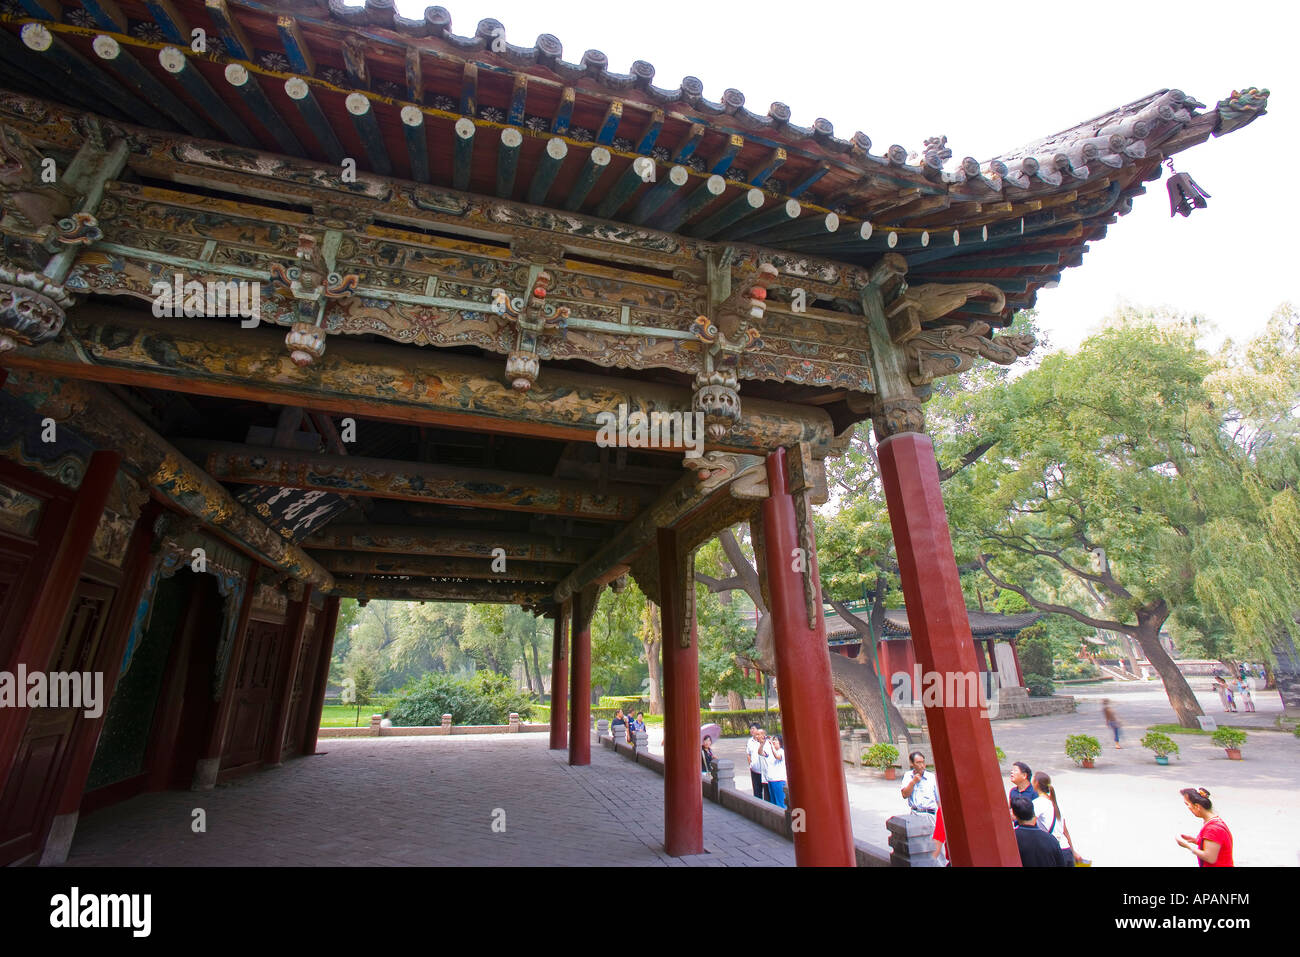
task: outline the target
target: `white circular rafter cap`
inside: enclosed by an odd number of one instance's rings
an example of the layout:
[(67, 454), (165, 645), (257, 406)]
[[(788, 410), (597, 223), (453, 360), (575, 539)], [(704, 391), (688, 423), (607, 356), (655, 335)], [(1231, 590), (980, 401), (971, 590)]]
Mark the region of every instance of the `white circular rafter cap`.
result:
[(292, 99), (297, 100), (303, 100), (308, 96), (309, 88), (305, 80), (299, 77), (291, 77), (285, 81), (284, 86), (286, 94)]
[(159, 51), (159, 61), (165, 70), (173, 74), (178, 74), (186, 67), (186, 56), (178, 47), (168, 46)]
[(43, 52), (51, 47), (53, 40), (52, 34), (47, 27), (39, 23), (27, 23), (21, 29), (21, 37), (23, 42), (28, 48), (38, 52)]
[(675, 165), (669, 171), (668, 178), (675, 186), (680, 187), (686, 184), (689, 178), (689, 173), (686, 167), (681, 165)]
[(108, 60), (115, 60), (120, 54), (120, 44), (112, 37), (106, 34), (102, 34), (95, 37), (91, 44), (94, 51), (101, 59)]
[(246, 68), (242, 65), (238, 63), (230, 63), (225, 67), (224, 74), (225, 78), (230, 85), (237, 87), (242, 87), (248, 82), (249, 74)]
[(415, 128), (424, 124), (424, 114), (415, 106), (407, 105), (402, 108), (400, 112), (401, 121), (407, 126)]
[(362, 94), (354, 92), (348, 95), (345, 100), (345, 105), (349, 113), (355, 116), (363, 116), (370, 112), (371, 107), (370, 100)]
[(523, 140), (522, 134), (516, 128), (508, 127), (502, 130), (500, 138), (503, 146), (512, 149), (518, 148), (522, 144)]
[(467, 140), (475, 135), (475, 126), (471, 119), (462, 117), (455, 122), (454, 131), (457, 137), (463, 140)]

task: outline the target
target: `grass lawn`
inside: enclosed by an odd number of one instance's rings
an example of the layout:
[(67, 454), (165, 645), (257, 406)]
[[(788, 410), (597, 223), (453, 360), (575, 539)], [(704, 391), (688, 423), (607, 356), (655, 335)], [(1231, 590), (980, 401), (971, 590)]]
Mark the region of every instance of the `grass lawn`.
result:
[[(1213, 732), (1202, 730), (1198, 728), (1190, 729), (1177, 724), (1157, 724), (1147, 728), (1147, 730), (1166, 734), (1187, 734), (1205, 736), (1211, 736)], [(1239, 726), (1219, 724), (1219, 727), (1235, 727), (1245, 732), (1252, 732), (1273, 730), (1256, 726)]]
[(324, 705), (320, 726), (324, 728), (361, 726), (369, 727), (370, 715), (377, 712), (370, 706), (362, 706), (360, 710), (360, 719), (357, 718), (357, 709), (355, 705)]

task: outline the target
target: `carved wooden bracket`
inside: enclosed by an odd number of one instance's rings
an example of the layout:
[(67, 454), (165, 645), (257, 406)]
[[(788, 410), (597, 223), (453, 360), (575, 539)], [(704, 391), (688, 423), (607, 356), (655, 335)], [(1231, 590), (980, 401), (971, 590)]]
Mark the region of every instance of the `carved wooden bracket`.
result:
[(909, 366), (909, 378), (914, 385), (925, 385), (939, 377), (960, 373), (970, 368), (976, 358), (982, 356), (999, 364), (1010, 365), (1018, 358), (1029, 355), (1036, 343), (1034, 337), (1020, 334), (997, 336), (990, 336), (991, 327), (987, 322), (976, 321), (965, 325), (953, 325), (919, 332), (907, 341), (904, 347)]
[(516, 338), (514, 348), (507, 356), (506, 374), (514, 389), (521, 392), (530, 390), (540, 371), (540, 362), (536, 353), (539, 335), (563, 331), (571, 312), (568, 307), (553, 307), (544, 302), (553, 277), (539, 265), (529, 266), (527, 287), (523, 296), (512, 297), (501, 287), (492, 289), (492, 309), (516, 325)]
[(326, 347), (325, 334), (322, 324), (326, 308), (330, 300), (342, 299), (351, 296), (359, 285), (359, 275), (354, 273), (344, 275), (337, 271), (337, 259), (343, 236), (339, 230), (327, 230), (322, 243), (311, 233), (300, 233), (295, 253), (298, 264), (287, 266), (277, 263), (271, 263), (269, 278), (273, 293), (295, 301), (298, 317), (284, 340), (296, 365), (304, 368), (323, 355)]
[(991, 300), (994, 309), (1000, 311), (1005, 307), (1005, 294), (994, 285), (978, 282), (966, 282), (950, 284), (933, 283), (906, 287), (885, 309), (890, 337), (895, 344), (905, 344), (920, 334), (925, 323), (934, 321), (964, 306), (969, 299), (986, 298)]

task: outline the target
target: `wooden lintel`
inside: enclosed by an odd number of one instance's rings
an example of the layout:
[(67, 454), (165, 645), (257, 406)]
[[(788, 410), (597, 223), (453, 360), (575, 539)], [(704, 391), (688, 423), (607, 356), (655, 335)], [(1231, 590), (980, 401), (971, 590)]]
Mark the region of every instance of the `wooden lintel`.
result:
[(337, 595), (367, 600), (452, 602), (461, 603), (499, 603), (535, 606), (550, 604), (550, 589), (533, 583), (521, 582), (441, 581), (434, 579), (401, 580), (365, 578), (361, 579), (340, 579), (337, 586)]
[(488, 561), (503, 554), (508, 566), (511, 561), (545, 562), (572, 565), (583, 561), (588, 550), (568, 542), (557, 545), (555, 538), (516, 532), (455, 529), (446, 531), (407, 526), (361, 525), (331, 525), (305, 539), (303, 547), (315, 550), (336, 550), (367, 553), (385, 553), (403, 556), (458, 557)]
[(480, 580), (518, 580), (558, 582), (572, 570), (572, 564), (560, 562), (542, 562), (496, 557), (489, 555), (477, 557), (459, 557), (422, 554), (396, 554), (380, 552), (347, 552), (323, 550), (314, 556), (325, 569), (336, 575), (399, 575), (473, 579)]
[(601, 495), (588, 483), (527, 474), (426, 464), (417, 462), (319, 454), (285, 450), (274, 451), (231, 443), (198, 440), (178, 442), (178, 447), (196, 460), (217, 480), (229, 483), (318, 490), (368, 497), (441, 503), (490, 509), (570, 516), (596, 520), (628, 521), (643, 507), (643, 491), (635, 486), (611, 486)]
[[(602, 376), (546, 367), (530, 392), (521, 395), (508, 384), (500, 362), (400, 346), (364, 343), (333, 336), (327, 352), (304, 371), (293, 364), (279, 329), (242, 329), (239, 324), (197, 319), (178, 320), (156, 319), (104, 306), (70, 310), (63, 335), (37, 347), (22, 346), (0, 356), (0, 365), (80, 378), (303, 406), (316, 410), (487, 432), (594, 442), (602, 421), (600, 414), (615, 411), (622, 403), (631, 411), (691, 409), (690, 389), (651, 383), (616, 375)], [(715, 448), (724, 451), (763, 453), (804, 440), (821, 456), (833, 437), (831, 418), (823, 409), (746, 397), (742, 417)]]

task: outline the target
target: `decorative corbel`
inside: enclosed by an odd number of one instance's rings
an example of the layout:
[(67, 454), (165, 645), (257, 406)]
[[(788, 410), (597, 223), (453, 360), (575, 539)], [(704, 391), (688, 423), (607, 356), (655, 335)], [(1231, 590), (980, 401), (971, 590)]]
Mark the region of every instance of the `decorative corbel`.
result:
[(493, 288), (491, 295), (492, 309), (517, 326), (515, 346), (506, 358), (506, 376), (515, 390), (521, 392), (530, 390), (540, 371), (540, 362), (537, 354), (538, 340), (541, 335), (562, 332), (571, 311), (568, 307), (555, 307), (544, 302), (553, 277), (539, 265), (529, 265), (525, 295), (513, 298), (502, 288)]
[(285, 341), (295, 365), (306, 367), (325, 353), (326, 334), (322, 323), (330, 301), (351, 296), (359, 285), (359, 274), (341, 274), (337, 268), (337, 258), (343, 237), (339, 230), (326, 230), (322, 243), (311, 233), (300, 233), (295, 254), (298, 263), (287, 267), (279, 263), (271, 263), (269, 279), (273, 293), (294, 300), (298, 319), (293, 322)]
[(1216, 137), (1243, 127), (1265, 113), (1270, 90), (1250, 87), (1239, 91), (1235, 90), (1226, 98), (1218, 102), (1215, 107), (1217, 115), (1214, 133)]
[(934, 283), (904, 287), (901, 292), (885, 309), (890, 339), (901, 346), (921, 333), (924, 324), (933, 321), (962, 307), (972, 298), (986, 298), (991, 300), (993, 310), (1000, 312), (1006, 305), (1005, 294), (998, 288), (988, 283), (972, 281), (952, 284)]
[(762, 347), (761, 332), (755, 324), (762, 320), (766, 310), (767, 289), (778, 279), (779, 271), (770, 263), (760, 264), (753, 279), (741, 283), (733, 293), (730, 267), (733, 251), (729, 246), (720, 253), (711, 253), (707, 261), (710, 315), (697, 317), (691, 331), (702, 344), (703, 368), (695, 377), (692, 411), (703, 413), (708, 437), (715, 442), (720, 441), (740, 418), (741, 412), (737, 371), (740, 356), (747, 350)]
[(0, 264), (0, 354), (15, 349), (18, 345), (35, 346), (55, 338), (62, 328), (66, 317), (66, 309), (74, 305), (74, 299), (61, 284), (52, 281), (42, 273), (17, 269)]
[(926, 385), (936, 378), (959, 373), (970, 368), (976, 358), (981, 356), (999, 364), (1008, 365), (1029, 354), (1037, 343), (1033, 336), (1021, 334), (990, 336), (990, 324), (982, 321), (975, 321), (965, 325), (952, 325), (919, 332), (906, 342), (904, 349), (909, 365), (909, 377), (913, 385), (920, 386)]

